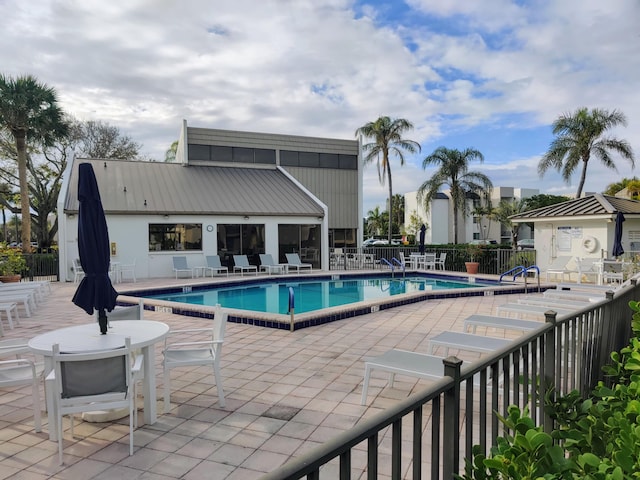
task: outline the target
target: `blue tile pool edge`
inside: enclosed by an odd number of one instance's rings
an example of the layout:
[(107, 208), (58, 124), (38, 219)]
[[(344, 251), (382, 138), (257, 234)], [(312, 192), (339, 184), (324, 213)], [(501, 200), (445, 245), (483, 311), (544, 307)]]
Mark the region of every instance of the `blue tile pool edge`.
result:
[[(361, 302), (295, 315), (292, 329), (289, 315), (273, 314), (243, 310), (228, 309), (228, 322), (286, 330), (297, 330), (329, 323), (396, 307), (434, 299), (457, 298), (461, 297), (516, 294), (534, 290), (530, 285), (526, 290), (524, 284), (501, 285), (496, 281), (484, 278), (479, 281), (489, 283), (495, 286), (480, 285), (476, 288), (421, 292), (393, 296), (389, 298), (366, 302)], [(274, 278), (263, 277), (256, 279), (252, 282), (237, 280), (222, 283), (149, 289), (128, 292), (118, 297), (118, 305), (136, 305), (144, 295), (183, 292), (186, 286), (191, 291), (223, 286), (232, 286), (273, 282)], [(170, 313), (197, 318), (212, 319), (214, 315), (214, 306), (196, 305), (152, 299), (144, 299), (144, 310)], [(338, 280), (355, 279), (362, 275), (353, 274), (306, 275), (297, 277), (305, 280), (324, 279), (334, 279)], [(447, 280), (467, 281), (469, 277), (439, 274), (430, 274), (429, 278), (439, 278)], [(368, 278), (375, 277), (385, 278), (390, 276), (384, 273), (377, 275), (368, 274)], [(540, 291), (546, 290), (551, 285), (541, 285)]]

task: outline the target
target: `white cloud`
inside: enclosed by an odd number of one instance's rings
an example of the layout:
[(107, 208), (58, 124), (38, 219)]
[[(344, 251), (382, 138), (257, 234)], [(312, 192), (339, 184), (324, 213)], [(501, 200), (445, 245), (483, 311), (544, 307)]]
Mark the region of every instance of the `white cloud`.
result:
[[(640, 69), (638, 21), (640, 4), (623, 0), (510, 1), (394, 0), (362, 4), (347, 0), (253, 0), (176, 2), (172, 0), (41, 0), (37, 2), (0, 1), (0, 15), (6, 19), (0, 37), (5, 48), (0, 50), (1, 73), (11, 75), (32, 74), (58, 91), (64, 109), (79, 118), (103, 120), (117, 126), (144, 145), (143, 152), (162, 160), (165, 150), (177, 137), (183, 117), (193, 126), (350, 138), (359, 126), (382, 115), (407, 118), (417, 127), (406, 136), (425, 145), (441, 144), (464, 149), (466, 132), (486, 128), (489, 135), (518, 131), (508, 152), (483, 151), (486, 158), (503, 158), (503, 163), (477, 166), (491, 175), (496, 185), (534, 187), (546, 192), (573, 192), (554, 171), (538, 178), (536, 154), (543, 154), (548, 144), (531, 145), (540, 138), (526, 132), (549, 124), (560, 114), (581, 106), (622, 109), (630, 119), (628, 128), (615, 132), (640, 152), (640, 99), (636, 92)], [(414, 190), (429, 176), (420, 166), (426, 151), (407, 160), (405, 167), (393, 164), (394, 194)], [(365, 169), (365, 211), (386, 203), (387, 188), (379, 184), (375, 166)], [(618, 175), (590, 164), (586, 190), (600, 190), (620, 177), (634, 174), (625, 164)]]

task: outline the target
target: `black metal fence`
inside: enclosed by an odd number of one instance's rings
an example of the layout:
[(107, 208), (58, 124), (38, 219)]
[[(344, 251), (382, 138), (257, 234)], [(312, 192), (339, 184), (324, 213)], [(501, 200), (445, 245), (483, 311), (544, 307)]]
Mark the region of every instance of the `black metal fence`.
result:
[(27, 267), (21, 274), (23, 279), (36, 280), (42, 280), (59, 281), (59, 255), (57, 251), (53, 251), (49, 253), (39, 253), (25, 254), (24, 257), (26, 261)]
[[(465, 263), (474, 260), (480, 264), (478, 273), (499, 275), (518, 265), (526, 267), (536, 264), (536, 251), (532, 249), (520, 250), (487, 247), (481, 249), (481, 253), (474, 257), (462, 246), (458, 248), (447, 246), (440, 247), (436, 246), (427, 246), (424, 253), (434, 253), (438, 255), (446, 252), (445, 270), (461, 272), (466, 271)], [(330, 270), (348, 270), (366, 268), (388, 268), (381, 259), (385, 259), (389, 261), (394, 258), (399, 259), (401, 251), (407, 259), (411, 253), (418, 253), (418, 248), (414, 247), (379, 247), (347, 248), (331, 252)]]
[(630, 325), (632, 314), (627, 302), (638, 298), (640, 290), (634, 279), (629, 287), (608, 294), (606, 299), (574, 313), (557, 318), (555, 312), (547, 312), (546, 321), (538, 330), (523, 335), (504, 348), (486, 356), (464, 368), (456, 357), (443, 358), (443, 378), (434, 382), (426, 389), (365, 420), (346, 432), (264, 476), (262, 480), (331, 479), (348, 480), (352, 478), (374, 480), (382, 476), (393, 479), (450, 479), (463, 468), (464, 461), (473, 459), (473, 445), (479, 445), (480, 453), (487, 454), (497, 437), (506, 434), (505, 427), (499, 422), (498, 413), (506, 417), (509, 405), (527, 406), (534, 422), (549, 432), (554, 428), (553, 421), (544, 409), (544, 394), (565, 395), (575, 389), (588, 396), (598, 380), (603, 380), (602, 366), (610, 362), (610, 353), (619, 350), (628, 344), (631, 332)]

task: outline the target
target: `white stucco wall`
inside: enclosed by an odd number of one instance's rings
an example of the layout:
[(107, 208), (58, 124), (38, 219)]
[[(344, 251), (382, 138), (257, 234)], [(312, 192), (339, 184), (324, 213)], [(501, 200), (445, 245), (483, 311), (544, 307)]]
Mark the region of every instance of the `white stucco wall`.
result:
[[(278, 224), (317, 224), (319, 220), (315, 217), (257, 217), (246, 219), (242, 216), (204, 217), (197, 215), (171, 215), (167, 218), (162, 215), (143, 216), (139, 215), (107, 215), (107, 220), (110, 242), (116, 244), (116, 253), (111, 260), (126, 264), (136, 263), (136, 277), (140, 279), (170, 277), (174, 276), (172, 257), (177, 254), (186, 256), (188, 265), (194, 267), (206, 264), (205, 256), (218, 254), (217, 247), (217, 224), (265, 224), (265, 252), (272, 254), (273, 258), (278, 258)], [(148, 227), (149, 223), (201, 223), (203, 227), (203, 249), (199, 251), (172, 251), (150, 252)], [(61, 251), (60, 259), (61, 263), (60, 270), (61, 281), (73, 281), (72, 265), (73, 259), (78, 258), (77, 229), (77, 216), (70, 217), (64, 214), (61, 218), (61, 236), (66, 238), (60, 245)], [(326, 222), (324, 221), (322, 237), (322, 269), (328, 269), (328, 238)], [(210, 224), (212, 231), (207, 231)]]

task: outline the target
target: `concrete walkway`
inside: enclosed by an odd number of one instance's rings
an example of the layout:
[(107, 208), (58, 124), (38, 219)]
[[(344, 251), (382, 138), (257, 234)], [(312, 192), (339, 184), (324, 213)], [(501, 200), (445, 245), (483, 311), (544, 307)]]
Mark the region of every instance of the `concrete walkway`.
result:
[[(128, 419), (104, 424), (76, 422), (74, 439), (65, 429), (65, 465), (58, 465), (57, 444), (48, 440), (48, 424), (45, 412), (42, 433), (34, 433), (30, 388), (0, 389), (0, 479), (177, 479), (255, 479), (383, 409), (427, 385), (429, 381), (397, 376), (394, 388), (386, 387), (387, 377), (374, 373), (370, 386), (367, 406), (360, 405), (365, 358), (396, 348), (427, 353), (428, 338), (444, 330), (462, 331), (464, 318), (473, 314), (494, 314), (497, 305), (514, 301), (519, 295), (508, 295), (437, 300), (417, 303), (316, 327), (292, 332), (228, 323), (222, 361), (226, 408), (219, 408), (213, 377), (207, 367), (172, 370), (172, 411), (163, 416), (161, 346), (157, 350), (158, 422), (153, 425), (142, 425), (134, 432), (135, 448), (133, 457), (128, 455)], [(3, 339), (33, 336), (52, 329), (94, 320), (70, 302), (77, 285), (69, 283), (52, 283), (53, 291), (29, 318), (22, 317), (19, 325), (13, 330), (6, 329)], [(201, 327), (207, 324), (206, 320), (158, 312), (145, 312), (145, 318), (165, 322), (173, 328)], [(136, 283), (135, 288), (176, 283), (173, 278)], [(516, 336), (517, 332), (490, 331), (491, 336)], [(466, 361), (478, 358), (476, 354), (461, 352), (458, 356)], [(134, 284), (118, 284), (115, 288), (122, 293)], [(380, 478), (387, 478), (389, 469), (381, 468)], [(478, 334), (485, 334), (487, 329), (478, 327)], [(178, 280), (182, 285), (192, 280)]]

